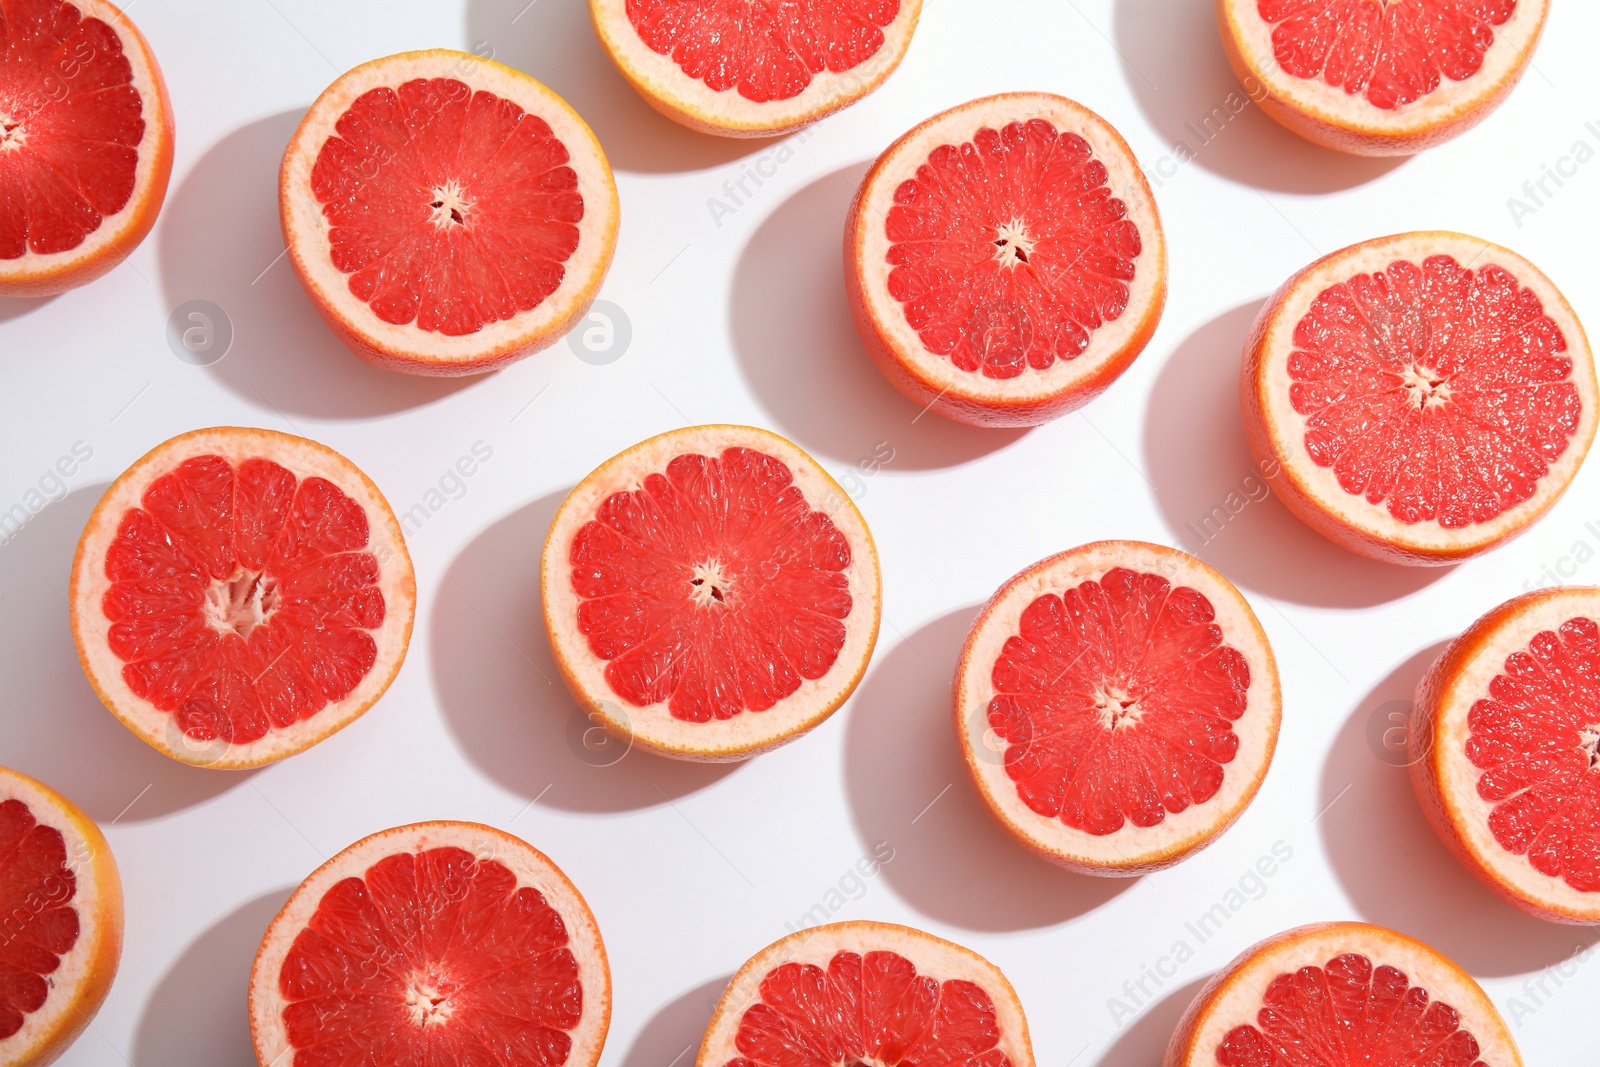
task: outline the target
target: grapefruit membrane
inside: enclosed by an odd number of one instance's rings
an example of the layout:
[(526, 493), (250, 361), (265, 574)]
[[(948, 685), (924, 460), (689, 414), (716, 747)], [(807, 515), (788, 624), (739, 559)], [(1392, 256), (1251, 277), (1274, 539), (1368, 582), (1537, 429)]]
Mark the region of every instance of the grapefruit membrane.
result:
[(792, 0), (783, 4), (731, 4), (694, 0), (589, 0), (589, 12), (598, 38), (623, 75), (650, 105), (673, 120), (699, 132), (730, 137), (765, 137), (792, 131), (856, 102), (879, 87), (903, 60), (918, 21), (923, 0)]
[(1548, 15), (1548, 0), (1224, 0), (1216, 1), (1221, 36), (1233, 70), (1269, 115), (1289, 129), (1323, 146), (1359, 155), (1410, 155), (1455, 137), (1483, 121), (1510, 94), (1530, 62)]
[(103, 0), (11, 0), (0, 11), (0, 296), (48, 296), (93, 281), (121, 263), (146, 236), (156, 220), (169, 183), (173, 157), (173, 111), (157, 60), (139, 31), (118, 8)]
[(1483, 553), (1519, 535), (1548, 510), (1569, 486), (1595, 437), (1597, 398), (1595, 369), (1587, 337), (1573, 309), (1550, 279), (1517, 253), (1477, 238), (1446, 232), (1421, 232), (1369, 240), (1326, 256), (1295, 275), (1265, 304), (1246, 343), (1240, 392), (1246, 433), (1257, 460), (1283, 470), (1268, 482), (1291, 511), (1318, 532), (1353, 551), (1395, 563), (1442, 566)]
[(415, 578), (399, 524), (376, 486), (347, 459), (322, 444), (268, 430), (221, 427), (181, 434), (148, 452), (109, 487), (91, 515), (77, 549), (70, 584), (72, 630), (84, 672), (105, 706), (141, 739), (175, 760), (221, 769), (253, 767), (300, 752), (358, 718), (387, 690), (405, 656), (415, 611)]
[(1394, 931), (1359, 922), (1309, 924), (1271, 937), (1244, 952), (1203, 987), (1182, 1018), (1167, 1048), (1162, 1067), (1365, 1067), (1522, 1067), (1513, 1038), (1489, 998), (1469, 975), (1430, 947)]
[(701, 1045), (695, 1067), (805, 1067), (819, 1063), (874, 1064), (889, 1067), (935, 1064), (969, 1067), (1033, 1067), (1034, 1061), (1026, 1020), (1015, 992), (998, 968), (970, 950), (915, 929), (878, 922), (851, 921), (805, 929), (777, 941), (748, 961), (733, 977), (716, 1008)]
[(595, 1067), (605, 1040), (612, 1006), (609, 966), (597, 924), (580, 892), (551, 860), (520, 839), (482, 824), (440, 821), (399, 827), (371, 835), (339, 853), (303, 881), (268, 927), (254, 961), (249, 988), (249, 1017), (256, 1054), (262, 1067), (358, 1067), (369, 1064), (470, 1064), (476, 1067)]
[(476, 55), (438, 49), (398, 54), (363, 64), (341, 76), (313, 104), (288, 145), (280, 173), (280, 214), (291, 263), (317, 310), (355, 354), (385, 369), (425, 375), (467, 375), (494, 370), (551, 344), (580, 320), (597, 294), (613, 255), (620, 212), (613, 175), (599, 142), (577, 113), (550, 89), (518, 71)]
[(0, 766), (0, 938), (0, 1062), (12, 1067), (41, 1067), (56, 1060), (87, 1027), (109, 992), (120, 961), (124, 920), (122, 891), (115, 860), (101, 831), (83, 812), (53, 789), (19, 772)]
[(1167, 289), (1165, 239), (1152, 193), (1129, 146), (1104, 119), (1069, 99), (1045, 93), (1012, 93), (975, 100), (935, 116), (904, 135), (881, 155), (863, 180), (847, 217), (844, 252), (847, 291), (856, 327), (869, 356), (896, 387), (920, 407), (979, 426), (1030, 426), (1052, 420), (1089, 402), (1123, 373), (1150, 340), (1164, 307)]
[(1202, 562), (1174, 549), (1132, 541), (1103, 541), (1071, 549), (1031, 566), (1002, 586), (974, 622), (958, 663), (954, 687), (954, 724), (968, 773), (995, 820), (1019, 843), (1051, 862), (1082, 873), (1128, 877), (1171, 866), (1209, 844), (1239, 817), (1256, 794), (1271, 762), (1281, 718), (1280, 684), (1273, 652), (1250, 606), (1227, 580)]
[(849, 497), (809, 455), (778, 435), (748, 426), (708, 425), (667, 432), (635, 446), (602, 464), (573, 490), (556, 513), (544, 546), (541, 576), (544, 619), (559, 670), (581, 707), (615, 737), (658, 754), (704, 762), (741, 760), (791, 741), (822, 722), (848, 698), (862, 677), (877, 638), (882, 587), (876, 550), (865, 522)]

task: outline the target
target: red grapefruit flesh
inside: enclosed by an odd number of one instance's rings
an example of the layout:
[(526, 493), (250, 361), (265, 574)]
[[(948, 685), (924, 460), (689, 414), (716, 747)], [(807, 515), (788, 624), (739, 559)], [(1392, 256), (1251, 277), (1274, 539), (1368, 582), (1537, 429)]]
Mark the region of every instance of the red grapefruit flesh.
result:
[(397, 828), (370, 836), (337, 855), (303, 882), (266, 931), (252, 970), (249, 1019), (261, 1067), (358, 1067), (379, 1063), (395, 1067), (470, 1064), (476, 1067), (595, 1067), (609, 1026), (611, 994), (607, 959), (595, 920), (577, 889), (548, 858), (521, 840), (484, 825), (435, 821)]
[(921, 0), (791, 0), (782, 4), (723, 3), (718, 0), (589, 0), (590, 14), (599, 39), (626, 78), (652, 106), (674, 120), (700, 132), (733, 137), (761, 137), (791, 131), (849, 105), (875, 90), (896, 69), (908, 48), (920, 14)]
[(1574, 477), (1595, 436), (1597, 395), (1593, 360), (1584, 330), (1558, 288), (1531, 263), (1507, 249), (1462, 234), (1410, 233), (1364, 242), (1319, 260), (1292, 278), (1263, 308), (1247, 344), (1241, 385), (1245, 428), (1257, 459), (1284, 471), (1269, 482), (1291, 511), (1327, 537), (1356, 552), (1397, 563), (1441, 566), (1485, 552), (1520, 534), (1554, 504)]
[(1490, 888), (1530, 915), (1559, 922), (1600, 924), (1600, 661), (1600, 589), (1570, 586), (1520, 596), (1489, 612), (1447, 648), (1419, 685), (1413, 732), (1413, 783), (1431, 823), (1458, 858)]
[(973, 1067), (1034, 1067), (1026, 1020), (1014, 990), (998, 968), (969, 950), (911, 928), (873, 922), (846, 922), (802, 930), (771, 945), (746, 963), (730, 981), (703, 1039), (696, 1067), (813, 1067), (820, 1063), (866, 1063), (897, 1067), (925, 1064), (969, 1065)]
[(1145, 347), (1159, 319), (1166, 297), (1166, 243), (1150, 189), (1125, 141), (1102, 118), (1068, 99), (1043, 93), (1015, 93), (976, 100), (936, 116), (909, 132), (881, 155), (863, 181), (847, 220), (845, 242), (846, 283), (856, 326), (869, 355), (894, 385), (920, 406), (962, 422), (991, 426), (1033, 426), (1075, 410), (1105, 390)]
[(399, 526), (377, 488), (347, 459), (315, 442), (263, 430), (219, 427), (180, 435), (151, 451), (112, 484), (90, 518), (77, 552), (71, 582), (72, 624), (81, 662), (103, 703), (142, 739), (176, 760), (218, 768), (250, 767), (298, 753), (357, 718), (388, 688), (404, 657), (415, 611), (415, 580)]
[(146, 42), (126, 16), (106, 0), (11, 0), (0, 11), (0, 296), (45, 296), (93, 281), (120, 263), (146, 236), (158, 215), (169, 182), (173, 153), (173, 119), (162, 74)]
[(1109, 541), (1082, 546), (1031, 566), (1000, 589), (975, 622), (963, 650), (954, 685), (955, 727), (969, 773), (995, 819), (1019, 842), (1052, 862), (1087, 874), (1134, 875), (1172, 865), (1209, 844), (1239, 817), (1255, 795), (1271, 761), (1282, 712), (1275, 658), (1251, 608), (1233, 586), (1205, 564), (1176, 550), (1137, 542)]
[(0, 972), (0, 1062), (12, 1067), (41, 1067), (56, 1060), (86, 1028), (108, 994), (120, 960), (123, 926), (123, 896), (115, 862), (100, 829), (79, 809), (49, 787), (17, 772), (0, 766)]
[(579, 116), (556, 94), (518, 71), (470, 54), (438, 50), (398, 54), (359, 66), (341, 77), (316, 100), (287, 148), (280, 176), (280, 212), (292, 264), (318, 310), (355, 353), (386, 369), (425, 375), (465, 375), (496, 369), (552, 343), (580, 320), (597, 293), (612, 258), (618, 223), (618, 203), (612, 173), (598, 142)]
[(543, 551), (542, 584), (545, 622), (560, 669), (574, 695), (594, 719), (620, 738), (660, 754), (694, 760), (740, 760), (790, 741), (820, 723), (846, 700), (860, 680), (875, 644), (880, 612), (880, 579), (876, 551), (864, 520), (843, 490), (802, 450), (773, 433), (743, 426), (701, 426), (663, 434), (614, 457), (583, 480), (558, 510)]
[(1270, 938), (1243, 953), (1204, 987), (1183, 1017), (1168, 1047), (1162, 1067), (1498, 1067), (1520, 1067), (1522, 1060), (1507, 1028), (1488, 997), (1464, 971), (1426, 945), (1382, 927), (1356, 923), (1327, 923), (1301, 927)]
[(1512, 90), (1529, 64), (1549, 11), (1546, 0), (1216, 0), (1222, 37), (1236, 74), (1271, 116), (1290, 129), (1327, 147), (1362, 155), (1413, 154), (1459, 135), (1486, 118)]

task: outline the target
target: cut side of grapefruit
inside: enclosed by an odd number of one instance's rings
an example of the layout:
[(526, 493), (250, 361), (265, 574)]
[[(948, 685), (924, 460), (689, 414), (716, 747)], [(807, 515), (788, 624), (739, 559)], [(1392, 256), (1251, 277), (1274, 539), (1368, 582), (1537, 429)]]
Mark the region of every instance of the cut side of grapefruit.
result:
[(1232, 67), (1251, 95), (1277, 122), (1318, 144), (1359, 155), (1410, 155), (1458, 136), (1486, 118), (1514, 88), (1530, 62), (1548, 15), (1548, 0), (1217, 0), (1219, 28)]
[(1133, 876), (1172, 865), (1209, 844), (1239, 817), (1258, 791), (1273, 756), (1281, 715), (1281, 696), (1275, 658), (1252, 609), (1234, 587), (1211, 567), (1177, 550), (1138, 542), (1104, 541), (1069, 550), (1028, 568), (999, 589), (974, 623), (959, 660), (954, 686), (955, 729), (968, 771), (992, 815), (1011, 836), (1045, 859), (1081, 873)]
[(875, 922), (855, 921), (808, 928), (780, 940), (753, 957), (734, 975), (717, 1007), (701, 1045), (696, 1067), (814, 1067), (818, 1063), (900, 1065), (939, 1064), (955, 1067), (1034, 1067), (1034, 1059), (1023, 1009), (1011, 985), (996, 966), (966, 948), (911, 928)]
[(979, 426), (1029, 426), (1055, 419), (1093, 400), (1124, 372), (1149, 341), (1163, 309), (1167, 292), (1165, 239), (1152, 192), (1125, 140), (1102, 118), (1071, 100), (1045, 93), (1014, 93), (975, 100), (936, 116), (907, 133), (880, 156), (863, 181), (848, 215), (844, 248), (846, 284), (856, 327), (872, 360), (896, 387), (921, 407)]
[(288, 145), (280, 174), (280, 214), (291, 262), (314, 305), (346, 344), (362, 358), (387, 369), (423, 375), (467, 375), (494, 370), (551, 344), (580, 320), (595, 297), (612, 259), (620, 213), (612, 172), (597, 139), (575, 111), (544, 85), (504, 65), (463, 52), (436, 50), (397, 54), (361, 65), (340, 77), (315, 101)]
[(881, 583), (876, 549), (864, 520), (846, 493), (802, 450), (774, 433), (749, 427), (715, 425), (688, 428), (654, 437), (605, 462), (574, 489), (555, 516), (542, 554), (543, 615), (558, 665), (573, 695), (596, 722), (630, 745), (672, 757), (709, 761), (739, 760), (782, 745), (818, 725), (847, 699), (861, 679), (875, 644), (880, 619)]
[(1168, 1047), (1162, 1067), (1367, 1067), (1521, 1067), (1522, 1061), (1511, 1036), (1490, 999), (1469, 975), (1430, 947), (1394, 931), (1366, 924), (1344, 922), (1305, 925), (1265, 940), (1239, 956), (1204, 987), (1185, 1013)]
[(1412, 781), (1431, 823), (1449, 848), (1483, 882), (1522, 911), (1551, 921), (1600, 924), (1600, 588), (1569, 587), (1544, 590), (1516, 598), (1490, 611), (1447, 648), (1419, 684), (1412, 732)]
[(360, 1067), (371, 1064), (495, 1067), (595, 1067), (604, 1044), (612, 1009), (609, 966), (598, 928), (584, 898), (555, 864), (525, 842), (491, 827), (463, 822), (429, 822), (390, 829), (365, 838), (335, 856), (304, 881), (270, 924), (256, 956), (250, 982), (249, 1013), (256, 1054), (262, 1067)]
[(1596, 435), (1596, 373), (1587, 337), (1572, 308), (1549, 278), (1518, 254), (1474, 237), (1428, 231), (1370, 240), (1322, 258), (1291, 278), (1264, 307), (1246, 344), (1241, 387), (1244, 429), (1259, 462), (1283, 469), (1269, 484), (1292, 512), (1323, 535), (1353, 551), (1395, 563), (1442, 566), (1485, 552), (1517, 536), (1546, 512), (1570, 484)]
[(87, 1027), (108, 994), (120, 961), (124, 920), (121, 884), (112, 853), (100, 830), (81, 810), (49, 787), (21, 773), (0, 766), (0, 972), (0, 1062), (12, 1067), (41, 1067), (56, 1060)]
[(150, 231), (164, 201), (173, 161), (173, 116), (165, 84), (149, 44), (120, 10), (104, 0), (11, 0), (0, 9), (0, 296), (50, 296), (101, 277), (125, 259)]
[(71, 622), (80, 660), (100, 699), (125, 726), (164, 754), (190, 764), (228, 769), (260, 765), (304, 750), (358, 718), (389, 687), (405, 656), (415, 612), (415, 578), (399, 524), (376, 486), (346, 458), (316, 442), (266, 430), (223, 427), (185, 433), (155, 448), (120, 476), (96, 505), (78, 547), (71, 578)]
[(879, 87), (903, 60), (918, 21), (923, 0), (788, 0), (783, 4), (709, 2), (705, 0), (589, 0), (590, 15), (598, 38), (624, 76), (651, 106), (675, 121), (700, 132), (731, 137), (765, 137), (792, 131), (856, 102)]

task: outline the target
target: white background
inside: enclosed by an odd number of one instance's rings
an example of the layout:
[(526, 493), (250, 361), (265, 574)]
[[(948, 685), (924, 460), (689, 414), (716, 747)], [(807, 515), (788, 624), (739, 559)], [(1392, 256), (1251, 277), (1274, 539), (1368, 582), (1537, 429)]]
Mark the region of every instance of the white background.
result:
[[(992, 826), (961, 775), (948, 720), (948, 672), (975, 609), (1007, 576), (1047, 554), (1103, 536), (1174, 542), (1252, 472), (1234, 400), (1240, 344), (1263, 298), (1316, 254), (1396, 230), (1451, 227), (1511, 245), (1544, 267), (1591, 323), (1600, 322), (1596, 161), (1518, 227), (1506, 202), (1581, 139), (1600, 148), (1600, 10), (1577, 0), (1558, 0), (1534, 68), (1503, 109), (1466, 137), (1406, 163), (1348, 159), (1301, 142), (1249, 107), (1207, 146), (1188, 130), (1235, 90), (1203, 0), (931, 0), (905, 64), (876, 95), (814, 129), (751, 200), (717, 226), (706, 202), (774, 145), (726, 142), (681, 130), (643, 105), (596, 46), (580, 0), (135, 0), (131, 11), (163, 62), (178, 118), (177, 165), (161, 222), (126, 264), (99, 282), (51, 301), (0, 301), (5, 418), (0, 424), (0, 511), (17, 501), (79, 440), (94, 452), (71, 486), (0, 549), (0, 760), (58, 786), (105, 826), (126, 882), (127, 948), (112, 996), (66, 1065), (251, 1065), (245, 979), (260, 933), (293, 886), (326, 857), (377, 828), (438, 817), (479, 820), (516, 832), (563, 864), (597, 912), (615, 971), (615, 1013), (605, 1059), (614, 1067), (686, 1067), (723, 980), (818, 902), (880, 840), (896, 855), (837, 916), (904, 921), (971, 945), (1007, 970), (1027, 1008), (1041, 1065), (1151, 1066), (1199, 981), (1255, 940), (1303, 921), (1362, 917), (1427, 939), (1475, 974), (1507, 1014), (1529, 1063), (1590, 1063), (1600, 963), (1538, 990), (1523, 987), (1594, 936), (1522, 917), (1468, 878), (1425, 827), (1403, 772), (1374, 755), (1368, 725), (1401, 705), (1443, 642), (1584, 543), (1600, 550), (1595, 464), (1536, 530), (1492, 556), (1445, 571), (1394, 569), (1349, 556), (1303, 528), (1274, 500), (1251, 504), (1201, 551), (1251, 598), (1281, 660), (1286, 711), (1276, 762), (1255, 805), (1218, 844), (1174, 870), (1132, 882), (1075, 878), (1028, 857)], [(308, 753), (250, 775), (189, 769), (148, 750), (98, 705), (75, 660), (63, 592), (80, 527), (108, 481), (159, 440), (209, 424), (255, 424), (313, 436), (353, 458), (403, 512), (480, 440), (494, 457), (411, 537), (421, 601), (409, 658), (392, 690), (363, 720)], [(885, 564), (885, 623), (874, 663), (854, 699), (824, 727), (786, 749), (735, 769), (704, 769), (635, 754), (608, 768), (589, 767), (568, 745), (574, 720), (539, 623), (536, 559), (551, 512), (575, 481), (618, 449), (687, 421), (751, 421), (790, 436), (839, 475), (887, 441), (895, 457), (859, 497)], [(281, 254), (274, 184), (281, 150), (308, 103), (342, 70), (388, 52), (441, 45), (485, 50), (551, 84), (591, 122), (616, 167), (624, 221), (604, 296), (631, 319), (632, 345), (614, 364), (589, 366), (564, 343), (497, 376), (462, 382), (413, 380), (369, 368), (342, 349), (314, 314)], [(1085, 411), (1029, 433), (970, 429), (916, 412), (869, 365), (849, 325), (839, 267), (843, 213), (867, 162), (913, 123), (970, 97), (1011, 89), (1051, 89), (1087, 103), (1120, 128), (1150, 170), (1182, 140), (1200, 152), (1156, 189), (1171, 245), (1171, 300), (1154, 342), (1123, 380)], [(164, 339), (168, 312), (190, 298), (223, 306), (237, 334), (231, 353), (209, 369), (177, 360)], [(1293, 857), (1204, 945), (1184, 930), (1279, 841)], [(1107, 1003), (1182, 940), (1198, 952), (1119, 1028)]]

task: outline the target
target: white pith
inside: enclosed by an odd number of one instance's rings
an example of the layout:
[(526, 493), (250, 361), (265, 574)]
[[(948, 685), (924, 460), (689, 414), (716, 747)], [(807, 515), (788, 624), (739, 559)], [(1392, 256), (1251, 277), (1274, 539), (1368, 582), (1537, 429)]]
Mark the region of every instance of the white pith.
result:
[[(341, 852), (315, 871), (300, 885), (268, 927), (252, 968), (249, 993), (249, 1015), (256, 1053), (261, 1064), (288, 1067), (293, 1057), (282, 1015), (286, 1003), (278, 985), (282, 967), (297, 935), (309, 922), (327, 891), (347, 877), (360, 876), (385, 856), (442, 847), (460, 848), (483, 860), (495, 860), (515, 874), (518, 886), (535, 888), (562, 919), (577, 966), (583, 993), (583, 1012), (578, 1026), (568, 1033), (573, 1042), (564, 1067), (592, 1067), (597, 1061), (608, 1030), (611, 1006), (611, 984), (606, 954), (594, 917), (579, 891), (550, 859), (520, 839), (490, 827), (469, 823), (438, 821), (398, 827), (369, 836)], [(413, 1009), (421, 1011), (422, 1005), (414, 1003), (416, 996), (428, 997), (425, 975), (412, 985)], [(449, 1020), (436, 1016), (427, 1025), (443, 1025)]]
[[(700, 426), (672, 432), (648, 440), (602, 464), (568, 496), (553, 521), (542, 559), (541, 588), (554, 651), (575, 680), (585, 707), (622, 738), (634, 737), (648, 747), (693, 757), (723, 758), (756, 751), (816, 726), (844, 701), (858, 682), (875, 644), (881, 607), (881, 581), (877, 554), (864, 520), (848, 496), (813, 459), (790, 442), (768, 431), (740, 426)], [(570, 549), (577, 531), (594, 517), (600, 504), (614, 493), (639, 489), (647, 475), (663, 471), (674, 456), (693, 453), (716, 457), (729, 447), (748, 447), (786, 463), (810, 509), (827, 514), (852, 547), (847, 583), (853, 606), (845, 622), (846, 639), (830, 670), (820, 678), (804, 680), (796, 691), (766, 711), (744, 711), (730, 719), (695, 724), (672, 717), (666, 700), (644, 708), (626, 704), (612, 689), (604, 674), (607, 661), (595, 656), (577, 625), (579, 599), (572, 587)], [(698, 578), (720, 577), (712, 566), (696, 573)], [(721, 610), (705, 593), (703, 608)], [(688, 598), (711, 584), (684, 589)]]
[[(317, 304), (332, 309), (349, 329), (371, 347), (417, 361), (447, 365), (519, 352), (554, 338), (546, 337), (592, 299), (609, 265), (618, 222), (619, 205), (610, 166), (594, 133), (564, 100), (542, 84), (499, 63), (466, 53), (437, 50), (399, 54), (358, 66), (339, 78), (317, 99), (288, 146), (281, 176), (281, 209), (288, 248)], [(546, 121), (567, 150), (584, 205), (578, 246), (564, 264), (565, 274), (557, 290), (533, 308), (459, 338), (424, 330), (412, 323), (396, 325), (383, 320), (349, 290), (349, 277), (335, 266), (331, 256), (330, 227), (311, 185), (312, 171), (324, 144), (334, 135), (337, 122), (360, 95), (377, 88), (393, 88), (416, 78), (448, 78), (505, 99)], [(436, 200), (451, 192), (448, 186), (433, 191)]]
[[(1444, 232), (1398, 234), (1352, 246), (1311, 265), (1280, 291), (1263, 315), (1269, 317), (1261, 342), (1262, 355), (1252, 387), (1258, 398), (1274, 457), (1293, 481), (1320, 509), (1351, 530), (1405, 550), (1467, 554), (1493, 546), (1536, 520), (1564, 491), (1574, 477), (1595, 436), (1600, 398), (1589, 341), (1576, 315), (1555, 284), (1526, 259), (1509, 250), (1474, 237)], [(1342, 489), (1332, 468), (1316, 466), (1304, 446), (1307, 421), (1290, 403), (1289, 356), (1295, 351), (1294, 330), (1323, 291), (1354, 276), (1384, 271), (1398, 259), (1418, 265), (1433, 255), (1450, 255), (1463, 267), (1476, 272), (1490, 266), (1502, 267), (1539, 298), (1544, 313), (1561, 329), (1573, 367), (1571, 379), (1584, 406), (1580, 423), (1561, 456), (1549, 468), (1531, 497), (1487, 522), (1449, 530), (1435, 520), (1407, 524), (1390, 515), (1387, 500), (1375, 505)]]
[[(358, 718), (389, 685), (405, 656), (415, 611), (414, 573), (398, 522), (380, 492), (348, 459), (315, 442), (266, 430), (220, 427), (182, 435), (158, 446), (122, 474), (103, 495), (81, 539), (69, 586), (74, 634), (83, 668), (110, 711), (145, 742), (180, 761), (222, 770), (254, 766), (299, 752)], [(350, 694), (287, 728), (272, 730), (257, 741), (239, 745), (190, 739), (176, 727), (174, 717), (133, 692), (122, 676), (124, 664), (109, 648), (110, 625), (101, 604), (111, 584), (105, 573), (105, 558), (124, 513), (140, 504), (148, 485), (190, 458), (216, 454), (236, 466), (248, 458), (265, 457), (289, 470), (299, 481), (315, 475), (331, 482), (365, 510), (369, 531), (368, 550), (377, 562), (386, 611), (382, 625), (371, 633), (378, 649), (374, 664)], [(259, 624), (265, 616), (251, 596), (235, 603), (230, 584), (214, 593), (216, 606), (206, 612), (217, 629)]]
[[(1154, 199), (1132, 153), (1121, 137), (1103, 118), (1069, 99), (1045, 93), (1017, 93), (979, 99), (943, 113), (909, 132), (886, 151), (860, 195), (861, 207), (847, 241), (860, 272), (866, 312), (899, 361), (939, 395), (981, 403), (1055, 396), (1074, 391), (1123, 354), (1163, 299), (1166, 264), (1165, 239)], [(899, 185), (912, 178), (938, 146), (967, 144), (983, 127), (999, 130), (1014, 122), (1048, 120), (1057, 130), (1082, 136), (1107, 171), (1108, 190), (1127, 205), (1127, 217), (1137, 226), (1142, 244), (1123, 315), (1091, 332), (1086, 350), (1071, 359), (1057, 359), (1043, 371), (1030, 366), (1016, 378), (1000, 379), (958, 368), (949, 357), (929, 352), (906, 319), (904, 306), (889, 293), (887, 217)], [(1018, 220), (995, 232), (995, 240), (1015, 244), (1023, 234)], [(1009, 248), (997, 245), (996, 256), (1012, 255)]]
[[(1281, 716), (1281, 700), (1275, 659), (1250, 606), (1231, 584), (1203, 563), (1174, 550), (1136, 542), (1099, 542), (1063, 553), (1030, 567), (1001, 588), (975, 625), (958, 668), (954, 691), (958, 739), (986, 804), (1008, 827), (1039, 851), (1073, 864), (1105, 869), (1109, 873), (1163, 863), (1206, 844), (1238, 817), (1254, 796), (1272, 758)], [(1225, 642), (1246, 657), (1251, 673), (1244, 714), (1231, 725), (1240, 742), (1234, 759), (1224, 767), (1224, 782), (1215, 797), (1175, 814), (1169, 811), (1157, 826), (1142, 829), (1129, 822), (1110, 835), (1096, 836), (1035, 812), (1023, 802), (1003, 763), (1006, 746), (989, 727), (988, 706), (996, 694), (991, 671), (1007, 639), (1019, 632), (1021, 614), (1036, 598), (1100, 579), (1115, 566), (1161, 575), (1174, 585), (1195, 588), (1211, 602)], [(1099, 712), (1108, 728), (1133, 729), (1137, 718), (1120, 706), (1125, 695), (1107, 691)]]

